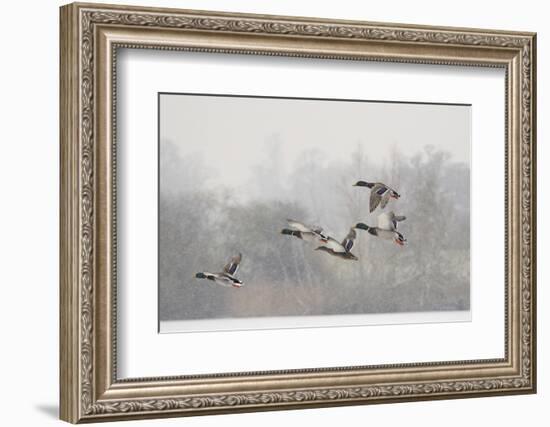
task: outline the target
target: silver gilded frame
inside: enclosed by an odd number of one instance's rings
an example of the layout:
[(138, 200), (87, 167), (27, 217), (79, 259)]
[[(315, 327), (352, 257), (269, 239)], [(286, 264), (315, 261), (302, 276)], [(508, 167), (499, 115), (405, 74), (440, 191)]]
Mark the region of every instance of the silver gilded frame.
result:
[[(77, 3), (61, 7), (61, 36), (60, 133), (61, 137), (60, 348), (61, 419), (74, 423), (82, 422), (296, 408), (527, 393), (536, 391), (536, 259), (535, 34), (515, 32), (252, 15)], [(506, 156), (505, 260), (505, 357), (501, 359), (376, 366), (360, 366), (161, 378), (116, 379), (116, 61), (118, 48), (183, 50), (232, 54), (273, 55), (349, 60), (499, 67), (506, 69), (506, 140), (504, 146)]]

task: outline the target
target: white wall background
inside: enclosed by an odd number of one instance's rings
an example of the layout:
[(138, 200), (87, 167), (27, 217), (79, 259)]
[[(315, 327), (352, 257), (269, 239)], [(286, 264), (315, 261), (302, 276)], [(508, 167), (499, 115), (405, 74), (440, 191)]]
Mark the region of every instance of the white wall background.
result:
[[(9, 2), (2, 5), (1, 41), (2, 63), (0, 70), (0, 180), (2, 205), (0, 211), (0, 319), (2, 342), (0, 354), (0, 395), (2, 425), (57, 426), (58, 378), (58, 191), (59, 162), (58, 157), (58, 6), (63, 3), (56, 0), (33, 1)], [(538, 244), (539, 260), (538, 283), (539, 319), (538, 323), (539, 393), (534, 395), (293, 411), (273, 412), (125, 423), (124, 426), (170, 425), (205, 426), (232, 425), (246, 426), (313, 425), (397, 425), (401, 422), (414, 426), (455, 426), (491, 424), (500, 426), (523, 425), (536, 426), (545, 424), (550, 403), (550, 375), (547, 367), (550, 354), (550, 337), (545, 336), (550, 319), (548, 283), (550, 268), (545, 262), (550, 246), (544, 236), (548, 235), (548, 224), (540, 220), (550, 215), (550, 197), (545, 189), (550, 178), (550, 170), (544, 167), (550, 160), (550, 150), (544, 142), (548, 137), (549, 127), (539, 118), (538, 174), (539, 204)], [(171, 1), (133, 0), (133, 4), (304, 16), (534, 31), (538, 31), (538, 118), (550, 116), (550, 94), (545, 76), (550, 75), (550, 31), (545, 3), (533, 0), (484, 2), (468, 0), (453, 2), (395, 0), (386, 2), (280, 0), (267, 2), (240, 0), (193, 0)]]

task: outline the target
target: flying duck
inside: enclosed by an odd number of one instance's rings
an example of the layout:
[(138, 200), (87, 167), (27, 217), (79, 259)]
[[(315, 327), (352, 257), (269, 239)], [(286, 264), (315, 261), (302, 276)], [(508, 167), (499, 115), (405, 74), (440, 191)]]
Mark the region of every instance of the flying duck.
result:
[(316, 248), (315, 250), (323, 251), (340, 258), (348, 260), (358, 260), (358, 258), (353, 254), (351, 252), (356, 236), (356, 230), (352, 227), (347, 235), (341, 243), (328, 235), (327, 242), (323, 245)]
[(370, 206), (369, 208), (371, 213), (376, 209), (379, 204), (382, 209), (384, 209), (388, 202), (390, 198), (398, 199), (401, 195), (399, 193), (385, 184), (381, 183), (375, 183), (363, 181), (357, 181), (354, 186), (366, 187), (371, 189), (370, 200)]
[(287, 222), (290, 228), (286, 228), (281, 231), (281, 234), (294, 236), (298, 238), (309, 242), (318, 241), (325, 244), (328, 240), (328, 236), (324, 232), (322, 228), (317, 226), (309, 226), (297, 221), (291, 219), (287, 219)]
[(233, 257), (224, 267), (223, 272), (217, 273), (200, 272), (195, 275), (196, 279), (206, 279), (211, 280), (218, 284), (222, 286), (228, 287), (232, 286), (233, 287), (239, 288), (243, 286), (243, 282), (239, 280), (234, 277), (239, 267), (242, 258), (242, 254), (240, 253)]
[(397, 244), (404, 247), (406, 240), (401, 233), (394, 229), (385, 229), (378, 227), (371, 227), (366, 224), (362, 223), (358, 223), (355, 227), (356, 228), (368, 231), (369, 234), (382, 238), (386, 240), (393, 240)]
[(378, 228), (380, 229), (393, 231), (397, 230), (399, 222), (406, 220), (406, 216), (398, 216), (392, 211), (386, 213), (381, 213), (378, 217)]

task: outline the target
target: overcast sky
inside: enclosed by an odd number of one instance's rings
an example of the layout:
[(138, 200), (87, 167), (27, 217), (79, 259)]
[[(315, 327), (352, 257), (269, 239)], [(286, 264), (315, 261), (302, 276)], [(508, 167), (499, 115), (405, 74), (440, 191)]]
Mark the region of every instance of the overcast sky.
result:
[(252, 178), (253, 167), (265, 162), (269, 141), (277, 140), (283, 160), (282, 168), (293, 169), (301, 154), (308, 150), (322, 150), (322, 162), (349, 161), (351, 155), (361, 144), (371, 162), (382, 164), (387, 160), (390, 150), (394, 147), (404, 155), (415, 154), (428, 144), (447, 151), (452, 155), (452, 160), (469, 164), (471, 132), (469, 106), (370, 102), (226, 97), (194, 95), (162, 94), (160, 98), (160, 144), (169, 142), (175, 145), (182, 156), (199, 156), (212, 168), (216, 170), (214, 181), (221, 180), (226, 187), (241, 187)]

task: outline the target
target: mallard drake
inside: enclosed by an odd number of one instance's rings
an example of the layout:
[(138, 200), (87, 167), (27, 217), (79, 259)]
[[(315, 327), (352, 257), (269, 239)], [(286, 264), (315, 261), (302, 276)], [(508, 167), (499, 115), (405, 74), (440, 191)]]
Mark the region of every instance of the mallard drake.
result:
[(386, 240), (393, 240), (397, 244), (404, 247), (406, 240), (402, 234), (396, 230), (392, 229), (385, 229), (378, 227), (371, 227), (364, 223), (359, 223), (354, 227), (356, 228), (368, 231), (371, 235), (375, 236), (380, 237)]
[(240, 263), (242, 259), (242, 254), (240, 253), (232, 258), (224, 267), (223, 272), (217, 273), (199, 272), (194, 276), (198, 279), (206, 279), (211, 280), (222, 286), (230, 287), (228, 286), (239, 288), (243, 286), (243, 282), (239, 280), (234, 277), (239, 267)]
[(398, 216), (392, 211), (386, 213), (381, 213), (378, 217), (378, 229), (389, 230), (393, 231), (397, 230), (399, 222), (406, 220), (406, 216)]
[(356, 230), (352, 227), (347, 235), (341, 243), (328, 235), (327, 242), (323, 245), (316, 248), (315, 250), (323, 251), (340, 258), (350, 260), (358, 260), (358, 258), (353, 254), (351, 252), (356, 236)]
[(306, 225), (300, 222), (291, 219), (287, 219), (287, 222), (290, 228), (286, 228), (281, 231), (281, 234), (294, 236), (298, 238), (309, 242), (318, 241), (325, 244), (328, 240), (328, 236), (324, 232), (322, 228), (317, 226), (312, 226)]
[(400, 198), (400, 194), (396, 191), (385, 184), (378, 182), (379, 183), (374, 183), (363, 181), (357, 181), (354, 186), (366, 187), (371, 189), (370, 200), (370, 205), (369, 207), (371, 214), (379, 204), (382, 209), (384, 209), (388, 202), (390, 198), (396, 199)]

